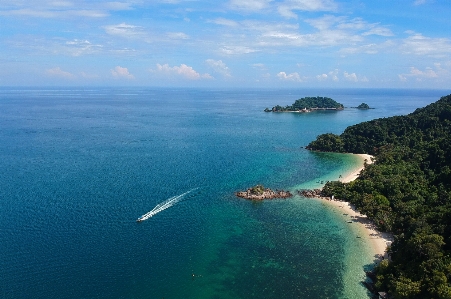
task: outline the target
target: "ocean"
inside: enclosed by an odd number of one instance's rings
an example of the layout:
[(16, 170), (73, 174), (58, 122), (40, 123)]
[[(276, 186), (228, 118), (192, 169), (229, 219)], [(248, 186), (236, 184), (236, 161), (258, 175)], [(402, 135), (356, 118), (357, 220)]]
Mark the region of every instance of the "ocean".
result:
[[(0, 298), (182, 298), (205, 299), (294, 298), (368, 298), (367, 292), (360, 282), (365, 278), (363, 270), (371, 267), (374, 257), (367, 243), (357, 237), (341, 216), (319, 202), (299, 197), (259, 202), (237, 198), (233, 193), (257, 184), (276, 189), (292, 190), (301, 185), (314, 187), (317, 182), (352, 169), (359, 161), (352, 155), (309, 152), (303, 148), (319, 134), (330, 132), (340, 134), (347, 126), (377, 118), (406, 114), (435, 101), (450, 92), (438, 90), (348, 89), (179, 89), (157, 88), (0, 88)], [(347, 108), (340, 112), (288, 113), (264, 113), (264, 109), (279, 105), (289, 105), (303, 96), (328, 96), (350, 108), (364, 102), (376, 109), (362, 110)], [(174, 198), (173, 202), (147, 220), (137, 223), (137, 219), (161, 203)]]

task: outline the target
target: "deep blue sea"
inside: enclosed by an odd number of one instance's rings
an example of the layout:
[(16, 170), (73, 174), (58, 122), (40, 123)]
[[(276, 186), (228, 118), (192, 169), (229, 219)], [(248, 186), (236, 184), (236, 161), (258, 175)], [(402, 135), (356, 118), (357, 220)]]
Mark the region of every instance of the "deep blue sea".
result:
[[(330, 132), (339, 134), (349, 125), (377, 118), (406, 114), (435, 101), (451, 92), (440, 90), (323, 89), (282, 89), (278, 90), (230, 89), (82, 88), (0, 88), (0, 298), (163, 298), (167, 299), (334, 298), (366, 298), (366, 292), (359, 282), (364, 278), (363, 269), (371, 263), (373, 258), (364, 241), (358, 240), (340, 216), (318, 202), (299, 197), (255, 203), (235, 197), (233, 193), (259, 183), (274, 189), (288, 189), (312, 182), (355, 166), (355, 157), (348, 155), (313, 153), (302, 148), (320, 134)], [(363, 111), (349, 108), (339, 112), (291, 113), (263, 113), (264, 108), (278, 105), (289, 105), (303, 96), (328, 96), (350, 108), (364, 102), (375, 108)], [(195, 188), (178, 202), (145, 221), (137, 223), (136, 219), (164, 201)]]

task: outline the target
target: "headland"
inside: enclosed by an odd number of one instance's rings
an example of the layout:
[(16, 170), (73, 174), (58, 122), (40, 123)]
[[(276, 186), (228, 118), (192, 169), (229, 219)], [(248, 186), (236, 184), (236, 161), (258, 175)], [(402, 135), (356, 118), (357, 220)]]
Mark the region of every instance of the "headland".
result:
[[(370, 221), (366, 215), (362, 214), (350, 203), (334, 197), (326, 197), (321, 194), (321, 189), (317, 189), (313, 190), (304, 190), (300, 191), (300, 194), (306, 197), (315, 199), (320, 201), (326, 205), (340, 211), (343, 215), (346, 221), (350, 223), (355, 223), (359, 225), (361, 234), (358, 236), (368, 241), (376, 258), (375, 262), (377, 263), (384, 258), (388, 258), (386, 251), (388, 245), (390, 245), (393, 240), (393, 236), (388, 233), (384, 233), (377, 230), (375, 225)], [(360, 173), (364, 168), (366, 164), (372, 164), (374, 161), (374, 157), (367, 154), (354, 154), (361, 158), (361, 163), (354, 169), (340, 178), (338, 180), (344, 183), (348, 183), (357, 179)]]

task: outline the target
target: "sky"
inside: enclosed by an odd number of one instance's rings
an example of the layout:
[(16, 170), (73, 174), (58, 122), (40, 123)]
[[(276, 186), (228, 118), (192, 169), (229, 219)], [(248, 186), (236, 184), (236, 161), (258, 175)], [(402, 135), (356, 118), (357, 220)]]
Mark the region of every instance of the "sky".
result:
[(0, 86), (136, 86), (167, 87), (206, 87), (305, 88), (309, 87), (348, 88), (426, 88), (451, 89), (451, 0), (209, 0), (122, 0), (115, 1), (89, 0), (0, 0)]

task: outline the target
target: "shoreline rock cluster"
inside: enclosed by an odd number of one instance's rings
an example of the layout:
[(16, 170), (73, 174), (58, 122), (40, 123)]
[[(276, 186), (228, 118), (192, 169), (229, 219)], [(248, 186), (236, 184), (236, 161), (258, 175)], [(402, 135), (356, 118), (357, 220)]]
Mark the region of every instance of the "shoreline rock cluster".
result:
[(289, 191), (279, 190), (276, 189), (275, 191), (270, 189), (271, 188), (266, 188), (261, 185), (257, 185), (255, 186), (250, 188), (245, 191), (242, 191), (236, 192), (236, 196), (238, 197), (247, 199), (252, 200), (259, 200), (270, 199), (283, 198), (283, 199), (292, 197), (293, 196)]
[(307, 198), (316, 198), (323, 197), (322, 189), (312, 189), (314, 190), (306, 189), (302, 189), (297, 191), (299, 195), (303, 196)]

